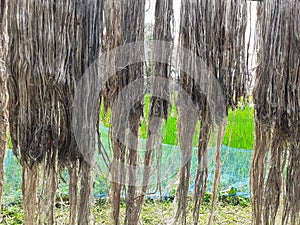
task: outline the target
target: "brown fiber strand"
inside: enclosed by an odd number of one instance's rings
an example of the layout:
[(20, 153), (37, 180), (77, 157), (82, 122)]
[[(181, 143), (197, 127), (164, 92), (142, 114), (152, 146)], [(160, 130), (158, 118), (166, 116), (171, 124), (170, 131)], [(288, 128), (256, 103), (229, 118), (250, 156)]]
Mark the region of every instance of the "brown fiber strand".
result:
[[(124, 124), (120, 124), (125, 119), (120, 117), (120, 123), (114, 122), (122, 115), (120, 109), (118, 108), (112, 111), (111, 116), (111, 122), (112, 126), (110, 130), (110, 134), (112, 141), (113, 159), (111, 167), (111, 175), (112, 181), (110, 191), (111, 206), (112, 210), (111, 215), (113, 225), (118, 225), (121, 223), (120, 218), (121, 190), (122, 186), (121, 184), (121, 180), (124, 174), (122, 169), (119, 163), (124, 164), (124, 158), (125, 146), (123, 143), (119, 142), (117, 138), (113, 138), (116, 136), (124, 140), (125, 136), (125, 131)], [(117, 0), (104, 0), (104, 14), (105, 28), (107, 32), (103, 37), (104, 41), (104, 47), (105, 51), (110, 51), (114, 50), (117, 46), (121, 45), (121, 7)], [(104, 107), (105, 111), (112, 107), (112, 103), (115, 101), (119, 89), (118, 84), (118, 78), (116, 73), (109, 79), (105, 85), (103, 92), (103, 97)], [(117, 60), (113, 56), (109, 55), (107, 61), (112, 64)], [(117, 72), (115, 71), (111, 71), (110, 74)], [(116, 66), (115, 65), (109, 66), (113, 68)]]
[[(12, 0), (8, 7), (8, 32), (10, 37), (8, 63), (10, 75), (9, 86), (10, 100), (9, 104), (10, 114), (10, 130), (15, 154), (19, 157), (23, 168), (23, 185), (24, 211), (25, 215), (24, 224), (55, 224), (55, 205), (58, 168), (72, 166), (68, 168), (77, 172), (79, 165), (81, 169), (81, 199), (75, 194), (71, 195), (71, 217), (78, 215), (78, 224), (88, 224), (90, 213), (90, 205), (89, 196), (93, 194), (90, 188), (92, 181), (89, 174), (91, 172), (76, 143), (72, 128), (72, 107), (75, 89), (79, 80), (94, 61), (98, 59), (101, 46), (102, 24), (102, 0), (77, 1), (73, 0), (59, 1), (26, 0), (22, 1)], [(35, 214), (38, 210), (35, 205), (37, 196), (40, 208), (41, 213), (36, 221)], [(39, 183), (37, 174), (47, 174)], [(77, 183), (77, 175), (71, 173), (72, 181)], [(42, 188), (39, 197), (35, 192), (38, 186)], [(81, 201), (77, 209), (77, 201)], [(79, 213), (74, 213), (75, 207)], [(77, 164), (79, 160), (81, 165)]]
[[(180, 73), (180, 85), (188, 94), (198, 109), (197, 117), (201, 120), (198, 148), (198, 165), (195, 183), (195, 207), (193, 211), (194, 224), (198, 224), (199, 211), (207, 185), (207, 148), (211, 130), (215, 123), (218, 125), (220, 130), (224, 130), (224, 119), (227, 115), (229, 108), (235, 108), (240, 100), (245, 100), (247, 96), (247, 91), (248, 73), (246, 63), (246, 54), (245, 35), (247, 16), (247, 1), (243, 0), (228, 1), (190, 0), (181, 0), (181, 15), (179, 39), (179, 45), (190, 50), (200, 58), (204, 65), (195, 65), (195, 62), (187, 59), (185, 62), (197, 72), (193, 74)], [(181, 223), (186, 224), (185, 214), (185, 210), (187, 190), (180, 190), (189, 185), (189, 173), (188, 168), (183, 167), (181, 171), (181, 180), (178, 189), (178, 195), (179, 205), (177, 210), (176, 219), (182, 216)], [(216, 157), (216, 169), (213, 197), (217, 196), (218, 192), (219, 176), (221, 172), (220, 158), (222, 149), (218, 146)], [(180, 132), (185, 132), (189, 124), (183, 124), (182, 120), (180, 121), (179, 137), (183, 137)], [(185, 160), (185, 155), (189, 156), (192, 154), (184, 151), (191, 151), (191, 146), (183, 150), (182, 158)], [(211, 105), (223, 97), (221, 100), (225, 107), (224, 109), (221, 105)], [(223, 96), (217, 92), (216, 85), (219, 86)], [(210, 73), (214, 79), (208, 78)], [(214, 201), (212, 207), (214, 208), (216, 201)], [(214, 209), (210, 217), (213, 218)], [(222, 139), (223, 135), (218, 135)], [(222, 140), (218, 141), (222, 144)]]
[[(4, 160), (6, 152), (7, 135), (8, 121), (8, 111), (7, 107), (8, 103), (8, 98), (7, 81), (8, 75), (6, 69), (6, 57), (8, 53), (8, 46), (7, 23), (7, 2), (7, 0), (0, 1), (0, 210), (1, 208), (2, 198), (4, 186)], [(0, 214), (0, 221), (1, 219), (1, 212)]]
[[(253, 206), (253, 225), (270, 224), (274, 224), (277, 217), (281, 216), (278, 211), (282, 197), (283, 199), (283, 211), (281, 220), (284, 225), (289, 223), (298, 225), (300, 216), (299, 187), (299, 160), (300, 96), (300, 43), (299, 34), (300, 2), (296, 0), (283, 1), (279, 0), (274, 1), (269, 0), (258, 3), (257, 13), (258, 15), (256, 36), (258, 65), (254, 92), (255, 114), (255, 131), (256, 135), (255, 144), (255, 149), (251, 169), (251, 191)], [(287, 166), (287, 171), (284, 177), (285, 181), (285, 191), (282, 183), (283, 169)], [(266, 174), (267, 164), (266, 157), (269, 152), (271, 157), (268, 166), (268, 174)]]
[[(123, 65), (129, 59), (125, 57), (127, 53), (119, 51), (116, 47), (125, 45), (130, 43), (134, 46), (131, 53), (137, 52), (143, 56), (143, 49), (138, 48), (138, 45), (133, 44), (140, 41), (144, 41), (145, 0), (129, 0), (127, 1), (105, 1), (104, 8), (106, 33), (104, 38), (105, 42), (104, 48), (108, 51), (114, 50), (118, 53), (113, 56), (109, 54), (108, 62), (114, 64), (111, 68), (116, 68), (117, 65), (122, 65), (124, 68), (117, 67), (117, 71), (111, 71), (112, 75), (105, 85), (104, 94), (104, 103), (105, 109), (112, 108), (111, 117), (111, 125), (110, 134), (112, 141), (113, 154), (112, 171), (112, 183), (110, 193), (112, 208), (112, 219), (114, 225), (120, 224), (120, 213), (121, 193), (123, 186), (126, 190), (126, 212), (124, 224), (129, 225), (137, 224), (139, 220), (139, 209), (136, 205), (138, 193), (137, 186), (137, 171), (136, 171), (139, 155), (138, 150), (138, 137), (141, 117), (143, 113), (143, 104), (144, 89), (143, 85), (137, 85), (130, 95), (138, 98), (132, 107), (127, 96), (121, 93), (127, 86), (143, 77), (144, 69), (143, 62)], [(124, 185), (126, 181), (130, 181), (128, 185)]]
[[(138, 210), (141, 211), (142, 206), (147, 190), (151, 173), (153, 154), (159, 155), (162, 150), (161, 147), (162, 140), (161, 133), (163, 120), (167, 120), (169, 100), (170, 100), (169, 86), (168, 82), (159, 82), (162, 80), (157, 80), (154, 78), (164, 78), (168, 81), (170, 80), (171, 66), (171, 60), (172, 54), (170, 53), (173, 40), (171, 27), (173, 18), (173, 0), (156, 0), (155, 11), (155, 20), (153, 32), (153, 40), (155, 41), (168, 42), (164, 45), (161, 43), (166, 49), (162, 50), (162, 46), (158, 47), (154, 46), (153, 49), (152, 75), (153, 77), (152, 81), (150, 105), (149, 108), (147, 140), (146, 147), (146, 151), (143, 165), (145, 169), (143, 173), (143, 181), (140, 195), (138, 201)], [(162, 63), (163, 59), (170, 63)], [(158, 182), (158, 187), (160, 178), (158, 174)], [(157, 170), (160, 170), (159, 165)]]

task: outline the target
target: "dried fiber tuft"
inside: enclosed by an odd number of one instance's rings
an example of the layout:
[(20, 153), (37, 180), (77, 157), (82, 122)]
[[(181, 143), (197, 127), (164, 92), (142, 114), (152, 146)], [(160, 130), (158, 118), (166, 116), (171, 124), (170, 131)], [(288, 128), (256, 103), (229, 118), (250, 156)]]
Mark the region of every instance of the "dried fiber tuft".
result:
[[(253, 205), (253, 224), (274, 224), (278, 213), (281, 198), (283, 197), (284, 201), (282, 217), (282, 224), (298, 224), (300, 217), (299, 185), (300, 178), (299, 159), (300, 97), (300, 45), (299, 32), (300, 4), (298, 0), (279, 1), (281, 0), (273, 1), (267, 0), (258, 4), (257, 12), (258, 16), (257, 29), (258, 66), (254, 94), (256, 133), (255, 150), (252, 162), (251, 175), (251, 190)], [(266, 157), (270, 151), (269, 173), (266, 176), (266, 170), (267, 166)], [(284, 170), (287, 166), (287, 172), (284, 177)], [(282, 181), (285, 179), (285, 187)], [(281, 196), (284, 191), (285, 195)]]
[[(23, 169), (23, 189), (25, 224), (55, 224), (55, 213), (54, 215), (57, 183), (58, 166), (74, 164), (79, 166), (76, 161), (84, 161), (75, 141), (71, 126), (72, 118), (72, 106), (76, 85), (87, 69), (98, 58), (101, 46), (102, 24), (102, 1), (77, 1), (73, 0), (59, 1), (24, 0), (20, 1), (13, 0), (9, 2), (8, 19), (8, 31), (10, 38), (9, 46), (10, 50), (8, 57), (10, 76), (9, 90), (10, 94), (10, 129), (14, 151), (20, 159)], [(90, 200), (85, 197), (92, 194), (88, 187), (91, 182), (85, 172), (82, 176), (82, 189), (86, 188), (81, 195), (78, 219), (78, 223), (87, 225), (89, 211), (86, 207)], [(38, 197), (39, 211), (38, 218), (34, 218), (36, 209), (37, 185), (40, 185), (42, 189)], [(82, 164), (82, 168), (86, 173), (86, 164)], [(46, 177), (39, 177), (43, 172)]]

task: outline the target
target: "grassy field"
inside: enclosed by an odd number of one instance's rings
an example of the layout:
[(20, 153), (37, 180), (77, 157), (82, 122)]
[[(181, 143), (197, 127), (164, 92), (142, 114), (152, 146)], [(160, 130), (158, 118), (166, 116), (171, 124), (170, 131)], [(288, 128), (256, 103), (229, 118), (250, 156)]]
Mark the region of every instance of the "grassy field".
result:
[[(249, 106), (247, 106), (243, 109), (238, 109), (234, 111), (229, 111), (228, 122), (226, 132), (224, 138), (224, 145), (229, 146), (236, 148), (247, 149), (253, 149), (254, 145), (254, 108)], [(230, 135), (232, 137), (230, 142), (229, 144), (230, 139)]]
[[(254, 141), (254, 108), (247, 105), (246, 107), (236, 109), (235, 111), (230, 110), (229, 113), (227, 127), (225, 135), (223, 144), (234, 148), (247, 149), (253, 149)], [(173, 104), (170, 110), (168, 120), (166, 124), (163, 124), (163, 143), (171, 145), (178, 145), (177, 134), (177, 127), (178, 117), (175, 105)], [(150, 95), (146, 95), (144, 102), (144, 118), (142, 119), (141, 134), (142, 139), (147, 137), (147, 125), (149, 105), (150, 99)], [(104, 125), (108, 127), (109, 125), (110, 111), (105, 117), (102, 109), (101, 120)], [(198, 121), (197, 128), (195, 134), (193, 143), (195, 147), (197, 146), (200, 123)]]
[[(161, 225), (170, 225), (174, 216), (174, 211), (176, 208), (175, 202), (166, 201), (162, 202), (156, 201), (146, 201), (143, 206), (143, 209), (141, 217), (141, 224), (154, 225), (160, 224)], [(243, 205), (235, 205), (231, 203), (220, 202), (217, 207), (216, 215), (214, 224), (228, 225), (237, 224), (251, 224), (251, 207), (250, 203)], [(13, 206), (4, 206), (2, 212), (3, 215), (2, 222), (0, 218), (0, 224), (18, 225), (23, 223), (23, 210), (21, 205), (15, 205)], [(108, 225), (113, 224), (110, 220), (111, 206), (107, 203), (102, 203), (104, 202), (96, 204), (93, 210), (95, 224)], [(68, 216), (69, 214), (69, 208), (68, 204), (57, 205), (57, 224), (62, 225), (69, 224)], [(200, 211), (199, 225), (206, 224), (208, 223), (210, 212), (210, 204), (205, 202)], [(192, 219), (192, 209), (193, 205), (190, 199), (187, 210), (187, 224), (193, 224)], [(121, 209), (121, 221), (124, 221), (125, 211), (125, 204), (122, 204)]]

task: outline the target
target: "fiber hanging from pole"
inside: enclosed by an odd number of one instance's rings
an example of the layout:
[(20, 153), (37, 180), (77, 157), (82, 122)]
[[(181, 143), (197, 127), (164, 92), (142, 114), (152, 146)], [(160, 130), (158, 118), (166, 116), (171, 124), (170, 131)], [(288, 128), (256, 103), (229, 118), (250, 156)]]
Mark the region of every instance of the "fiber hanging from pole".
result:
[[(110, 76), (105, 85), (103, 92), (104, 106), (106, 110), (111, 108), (111, 125), (110, 134), (112, 142), (113, 156), (111, 171), (111, 176), (112, 182), (110, 190), (110, 195), (112, 207), (112, 223), (116, 225), (120, 224), (120, 212), (121, 196), (122, 190), (125, 190), (126, 200), (126, 212), (124, 224), (130, 225), (137, 224), (139, 219), (139, 208), (136, 206), (138, 197), (137, 178), (138, 159), (140, 156), (138, 149), (138, 141), (140, 122), (143, 112), (144, 85), (138, 82), (143, 79), (144, 69), (144, 62), (137, 62), (127, 63), (128, 60), (134, 59), (136, 54), (142, 57), (144, 49), (139, 44), (144, 41), (145, 0), (111, 1), (106, 0), (104, 6), (105, 26), (106, 32), (104, 37), (105, 43), (104, 47), (106, 51), (109, 51), (107, 61), (111, 66)], [(129, 45), (133, 46), (127, 52), (121, 51), (124, 48)], [(136, 81), (140, 85), (133, 85)], [(115, 50), (116, 54), (112, 54)], [(131, 93), (126, 92), (127, 90)]]
[[(182, 139), (186, 136), (184, 133), (194, 136), (194, 127), (199, 119), (201, 123), (198, 147), (198, 166), (194, 192), (195, 202), (193, 214), (194, 220), (194, 224), (198, 224), (199, 211), (207, 186), (207, 147), (212, 127), (218, 124), (219, 128), (218, 136), (219, 138), (216, 150), (216, 162), (215, 175), (213, 187), (213, 192), (211, 216), (209, 224), (212, 224), (214, 211), (218, 193), (218, 185), (220, 180), (221, 166), (220, 168), (221, 146), (225, 129), (225, 119), (228, 113), (229, 108), (235, 108), (240, 100), (245, 100), (247, 96), (247, 87), (248, 75), (246, 63), (246, 53), (245, 36), (247, 16), (247, 2), (244, 0), (231, 1), (181, 0), (181, 15), (179, 41), (179, 45), (193, 52), (196, 56), (200, 58), (203, 64), (196, 64), (195, 61), (187, 59), (184, 62), (189, 64), (193, 68), (194, 74), (188, 74), (182, 71), (179, 78), (179, 85), (190, 95), (193, 102), (197, 107), (197, 111), (195, 117), (196, 121), (192, 121), (180, 112), (180, 107), (184, 110), (184, 106), (179, 106), (179, 113), (180, 119), (179, 134), (180, 142), (184, 164), (181, 171), (180, 183), (178, 189), (178, 199), (179, 203), (176, 216), (177, 220), (181, 216), (181, 223), (186, 224), (186, 216), (185, 212), (188, 188), (189, 186), (190, 161), (192, 148), (192, 140)], [(219, 102), (223, 98), (221, 105), (214, 105), (215, 102)], [(217, 85), (221, 89), (219, 94), (217, 90)]]
[(156, 0), (155, 9), (155, 21), (153, 31), (153, 36), (152, 59), (151, 66), (152, 70), (151, 85), (151, 96), (149, 108), (146, 150), (143, 166), (144, 168), (142, 186), (140, 195), (137, 206), (139, 211), (141, 211), (142, 205), (146, 195), (149, 182), (153, 168), (153, 157), (155, 153), (158, 157), (157, 168), (158, 172), (157, 186), (159, 191), (161, 185), (160, 176), (161, 170), (160, 166), (161, 160), (162, 142), (162, 126), (163, 120), (167, 121), (170, 96), (169, 84), (171, 80), (171, 65), (173, 42), (172, 32), (173, 18), (173, 0)]
[[(300, 190), (299, 186), (300, 178), (300, 156), (299, 152), (300, 140), (300, 135), (299, 131), (300, 125), (300, 44), (300, 2), (296, 0), (280, 1), (281, 0), (272, 1), (268, 0), (258, 3), (257, 14), (258, 14), (257, 27), (257, 39), (256, 39), (258, 51), (257, 55), (258, 63), (254, 94), (255, 112), (255, 149), (251, 167), (251, 194), (253, 205), (253, 224), (274, 224), (277, 217), (281, 215), (282, 224), (300, 224)], [(283, 196), (283, 212), (279, 214), (280, 203)], [(267, 165), (267, 157), (270, 152), (269, 162)], [(286, 176), (284, 173), (286, 167)]]
[[(102, 24), (101, 9), (102, 1), (98, 0), (78, 1), (73, 0), (59, 1), (24, 0), (20, 1), (12, 0), (9, 5), (8, 16), (8, 30), (10, 38), (9, 48), (11, 49), (8, 58), (11, 77), (9, 85), (10, 99), (10, 129), (14, 151), (20, 159), (23, 170), (23, 184), (22, 188), (24, 204), (24, 224), (55, 224), (55, 208), (58, 166), (69, 167), (71, 178), (70, 193), (71, 201), (70, 223), (90, 224), (90, 196), (92, 195), (90, 174), (91, 170), (75, 140), (72, 128), (72, 107), (75, 89), (78, 82), (89, 67), (98, 58), (101, 45)], [(77, 185), (80, 172), (81, 176), (81, 196), (78, 207)], [(41, 191), (37, 193), (37, 186), (41, 187)], [(38, 217), (34, 218), (37, 212)]]
[[(8, 46), (7, 23), (7, 1), (0, 1), (0, 207), (1, 209), (3, 191), (4, 187), (4, 160), (6, 153), (7, 134), (8, 122), (8, 111), (7, 107), (8, 103), (8, 96), (7, 81), (8, 75), (6, 69), (6, 57), (8, 53)], [(1, 212), (0, 214), (0, 221), (1, 219)]]

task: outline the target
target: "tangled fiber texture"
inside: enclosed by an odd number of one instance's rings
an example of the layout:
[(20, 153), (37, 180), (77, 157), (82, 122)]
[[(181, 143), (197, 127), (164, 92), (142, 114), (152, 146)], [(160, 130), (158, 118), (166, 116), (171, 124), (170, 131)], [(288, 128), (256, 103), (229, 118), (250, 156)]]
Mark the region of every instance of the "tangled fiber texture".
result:
[(8, 123), (8, 114), (7, 107), (8, 101), (7, 78), (6, 64), (5, 63), (8, 50), (8, 46), (7, 25), (7, 1), (0, 1), (0, 91), (0, 147), (0, 205), (2, 197), (4, 185), (4, 162), (6, 147), (6, 142)]
[[(155, 157), (159, 160), (162, 138), (162, 124), (168, 120), (170, 92), (169, 83), (158, 80), (172, 80), (172, 59), (174, 27), (173, 20), (173, 0), (156, 0), (153, 38), (152, 61), (147, 69), (152, 79), (146, 149), (146, 153), (140, 153), (138, 140), (143, 109), (143, 103), (146, 87), (144, 79), (146, 71), (144, 41), (145, 29), (145, 0), (67, 0), (63, 1), (49, 0), (10, 0), (9, 4), (1, 0), (0, 5), (0, 181), (0, 199), (2, 194), (4, 149), (6, 141), (7, 113), (7, 91), (9, 95), (10, 131), (14, 152), (21, 162), (23, 180), (24, 224), (55, 224), (56, 193), (60, 168), (67, 168), (69, 173), (70, 224), (93, 224), (91, 209), (93, 202), (93, 175), (91, 162), (94, 156), (96, 131), (100, 142), (99, 113), (103, 102), (105, 112), (111, 110), (111, 123), (110, 134), (113, 157), (111, 164), (107, 163), (111, 173), (110, 200), (112, 211), (112, 224), (135, 225), (139, 223), (142, 206), (148, 189), (152, 165)], [(185, 224), (190, 177), (193, 137), (199, 120), (200, 132), (198, 139), (198, 167), (195, 181), (193, 217), (194, 225), (198, 224), (200, 208), (207, 188), (208, 168), (208, 144), (213, 128), (217, 127), (216, 153), (210, 225), (214, 223), (214, 214), (221, 171), (221, 146), (226, 126), (225, 121), (229, 109), (234, 109), (240, 101), (247, 100), (248, 80), (246, 40), (247, 0), (181, 0), (178, 61), (180, 71), (174, 76), (179, 86), (175, 95), (178, 114), (178, 134), (182, 160), (176, 197), (177, 205), (173, 223)], [(253, 221), (255, 225), (274, 224), (277, 216), (282, 195), (283, 201), (282, 224), (300, 224), (300, 131), (300, 2), (296, 0), (266, 0), (258, 3), (258, 18), (256, 35), (258, 67), (253, 97), (255, 105), (255, 148), (251, 171), (251, 185), (253, 205)], [(105, 63), (105, 76), (99, 79), (97, 62), (101, 52), (106, 52), (100, 61)], [(84, 107), (74, 105), (77, 89), (88, 91), (83, 93)], [(126, 201), (126, 214), (123, 222), (119, 216), (123, 193)], [(160, 186), (160, 160), (157, 164), (157, 191)], [(9, 71), (8, 92), (6, 87), (7, 74)], [(83, 139), (77, 139), (76, 133), (80, 134)], [(129, 43), (131, 48), (123, 51)], [(9, 52), (5, 63), (8, 47)], [(267, 165), (268, 154), (270, 159)]]
[[(300, 10), (300, 2), (296, 0), (282, 1), (272, 1), (268, 0), (258, 4), (257, 15), (258, 13), (257, 30), (258, 64), (256, 82), (254, 93), (255, 111), (255, 121), (256, 125), (255, 132), (255, 150), (252, 163), (251, 179), (251, 183), (253, 207), (253, 220), (254, 224), (274, 224), (277, 216), (281, 200), (283, 198), (282, 224), (299, 224), (300, 212), (300, 189), (299, 185), (300, 179), (299, 137), (300, 119), (300, 46), (299, 32)], [(267, 165), (267, 155), (270, 154), (268, 169), (268, 174), (266, 173)], [(284, 175), (285, 167), (287, 173)], [(285, 193), (283, 197), (281, 193)]]
[(213, 224), (213, 215), (218, 193), (218, 185), (220, 178), (221, 169), (220, 165), (221, 151), (221, 145), (223, 138), (225, 126), (224, 120), (228, 113), (228, 108), (235, 108), (239, 101), (246, 98), (247, 94), (247, 89), (248, 73), (246, 63), (245, 33), (247, 20), (247, 3), (245, 0), (225, 1), (214, 1), (200, 0), (196, 1), (188, 0), (182, 0), (181, 5), (181, 13), (179, 41), (181, 47), (188, 49), (200, 59), (200, 63), (196, 60), (183, 54), (181, 61), (190, 66), (193, 72), (189, 74), (185, 72), (180, 72), (179, 84), (190, 96), (197, 109), (194, 116), (191, 112), (185, 112), (185, 104), (181, 105), (180, 96), (178, 108), (179, 112), (179, 135), (184, 164), (181, 171), (180, 183), (178, 189), (178, 206), (176, 218), (181, 217), (182, 224), (186, 224), (186, 206), (189, 183), (190, 166), (191, 162), (192, 139), (198, 119), (201, 123), (198, 146), (198, 166), (194, 194), (195, 203), (193, 215), (194, 215), (194, 224), (198, 224), (199, 212), (201, 203), (206, 190), (208, 173), (207, 168), (207, 149), (212, 127), (216, 124), (219, 128), (217, 146), (215, 175), (213, 191), (211, 218), (209, 223)]
[[(112, 109), (110, 135), (112, 140), (113, 158), (111, 169), (112, 183), (110, 188), (112, 208), (112, 223), (116, 225), (120, 224), (120, 207), (122, 190), (125, 190), (126, 196), (126, 215), (123, 224), (130, 225), (138, 224), (141, 207), (138, 203), (139, 192), (137, 186), (137, 171), (139, 154), (138, 149), (138, 141), (140, 122), (143, 112), (144, 84), (130, 86), (135, 82), (143, 78), (144, 66), (144, 62), (135, 62), (127, 63), (130, 59), (136, 55), (143, 57), (145, 51), (137, 44), (144, 41), (145, 13), (145, 0), (112, 1), (106, 0), (104, 4), (104, 11), (106, 34), (104, 38), (105, 42), (104, 47), (106, 51), (110, 51), (107, 60), (111, 67), (110, 76), (104, 85), (103, 96), (105, 109)], [(117, 47), (129, 45), (133, 45), (129, 52), (119, 51), (123, 48), (117, 48)], [(124, 94), (122, 91), (130, 90)]]
[[(11, 0), (8, 7), (8, 33), (10, 37), (8, 63), (11, 76), (9, 84), (10, 100), (9, 106), (10, 114), (10, 128), (14, 152), (20, 158), (23, 169), (23, 177), (24, 223), (31, 224), (53, 224), (55, 220), (55, 204), (57, 184), (58, 166), (69, 166), (70, 171), (78, 171), (79, 161), (81, 165), (81, 191), (80, 206), (77, 207), (77, 181), (70, 172), (73, 187), (69, 194), (75, 198), (71, 203), (70, 224), (89, 224), (89, 198), (92, 193), (89, 187), (90, 183), (89, 165), (84, 160), (75, 142), (71, 127), (72, 115), (72, 103), (76, 84), (83, 75), (85, 71), (98, 57), (101, 45), (102, 23), (101, 13), (102, 1), (77, 1), (73, 0), (61, 1), (52, 0), (48, 1), (32, 0), (17, 1)], [(37, 194), (37, 188), (40, 184), (41, 191)], [(34, 218), (36, 210), (38, 210), (38, 218)], [(78, 210), (78, 220), (76, 215), (73, 210)], [(38, 194), (38, 207), (35, 206)]]

